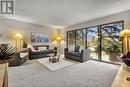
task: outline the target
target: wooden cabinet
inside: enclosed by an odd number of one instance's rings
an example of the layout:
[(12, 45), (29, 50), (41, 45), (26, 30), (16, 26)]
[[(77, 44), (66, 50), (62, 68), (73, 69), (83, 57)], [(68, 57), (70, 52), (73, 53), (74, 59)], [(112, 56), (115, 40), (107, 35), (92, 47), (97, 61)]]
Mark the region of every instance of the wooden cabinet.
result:
[(8, 87), (8, 63), (3, 63), (1, 64), (0, 65), (0, 87)]

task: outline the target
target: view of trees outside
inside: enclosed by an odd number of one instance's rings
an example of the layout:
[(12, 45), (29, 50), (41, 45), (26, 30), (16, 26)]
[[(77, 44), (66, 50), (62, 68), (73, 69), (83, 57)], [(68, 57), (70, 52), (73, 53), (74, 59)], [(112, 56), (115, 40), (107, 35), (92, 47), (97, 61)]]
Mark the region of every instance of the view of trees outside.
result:
[[(120, 63), (120, 56), (122, 52), (122, 41), (120, 39), (119, 35), (123, 27), (121, 26), (123, 26), (123, 22), (118, 22), (114, 23), (108, 24), (96, 26), (94, 27), (90, 27), (85, 29), (81, 29), (77, 30), (69, 31), (67, 35), (69, 36), (67, 36), (68, 42), (68, 48), (72, 50), (76, 46), (80, 46), (80, 48), (81, 50), (85, 48), (89, 48), (91, 51), (91, 55), (90, 55), (93, 59), (97, 59), (97, 60), (101, 59), (101, 61), (105, 61), (117, 63)], [(100, 55), (101, 53), (101, 57)]]
[(67, 35), (68, 35), (68, 39), (67, 37), (68, 41), (68, 46), (69, 50), (73, 51), (72, 50), (74, 49), (75, 45), (75, 31), (69, 31)]
[(88, 47), (91, 51), (91, 55), (90, 56), (94, 59), (98, 59), (98, 42), (99, 44), (98, 37), (98, 27), (90, 27), (92, 28), (87, 28), (87, 49)]
[(120, 39), (119, 35), (122, 29), (122, 23), (113, 23), (115, 24), (110, 24), (101, 26), (102, 30), (102, 34), (101, 32), (102, 38), (102, 60), (107, 61), (113, 62), (120, 63), (121, 59), (120, 61), (120, 56), (122, 52), (122, 43)]
[(76, 46), (80, 46), (80, 50), (83, 49), (85, 49), (86, 36), (86, 29), (79, 29), (81, 30), (77, 30), (76, 33)]

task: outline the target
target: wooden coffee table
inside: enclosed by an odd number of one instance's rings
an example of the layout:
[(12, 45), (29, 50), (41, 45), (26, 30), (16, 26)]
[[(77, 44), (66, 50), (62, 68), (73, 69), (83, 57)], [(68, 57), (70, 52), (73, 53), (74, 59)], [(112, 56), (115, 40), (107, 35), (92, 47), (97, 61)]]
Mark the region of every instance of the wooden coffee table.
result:
[(59, 62), (60, 55), (55, 56), (51, 56), (50, 54), (49, 59), (49, 61), (53, 63)]

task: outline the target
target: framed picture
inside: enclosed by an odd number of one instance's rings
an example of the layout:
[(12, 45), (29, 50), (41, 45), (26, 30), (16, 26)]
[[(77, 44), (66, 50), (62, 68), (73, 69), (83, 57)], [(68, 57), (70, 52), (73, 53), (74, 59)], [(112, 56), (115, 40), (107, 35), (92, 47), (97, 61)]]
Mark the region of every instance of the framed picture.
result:
[(31, 42), (34, 43), (44, 44), (48, 44), (50, 41), (48, 36), (42, 33), (35, 32), (31, 32)]

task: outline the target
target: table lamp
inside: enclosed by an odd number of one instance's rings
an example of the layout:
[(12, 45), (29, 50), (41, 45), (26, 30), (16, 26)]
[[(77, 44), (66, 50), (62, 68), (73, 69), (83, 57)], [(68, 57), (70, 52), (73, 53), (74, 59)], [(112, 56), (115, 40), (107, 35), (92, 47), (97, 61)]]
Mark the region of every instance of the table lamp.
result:
[(60, 54), (60, 43), (62, 40), (62, 39), (59, 35), (56, 39), (57, 42), (58, 54)]

